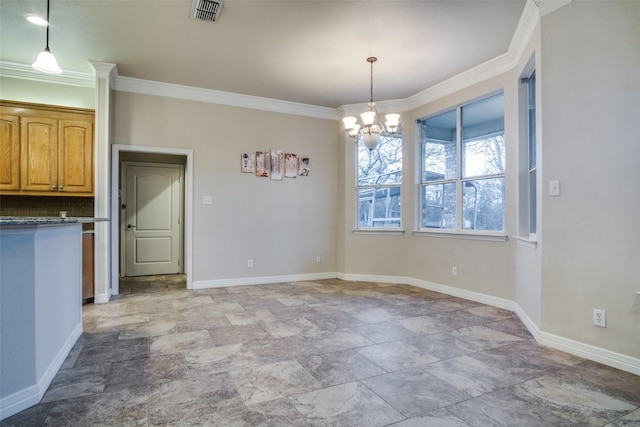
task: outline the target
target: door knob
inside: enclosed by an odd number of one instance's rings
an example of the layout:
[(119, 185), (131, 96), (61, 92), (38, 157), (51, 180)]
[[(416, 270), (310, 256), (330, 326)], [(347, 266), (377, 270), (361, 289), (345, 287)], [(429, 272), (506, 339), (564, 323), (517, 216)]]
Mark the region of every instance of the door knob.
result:
[(131, 224), (127, 224), (127, 229), (129, 230), (133, 228), (133, 225)]

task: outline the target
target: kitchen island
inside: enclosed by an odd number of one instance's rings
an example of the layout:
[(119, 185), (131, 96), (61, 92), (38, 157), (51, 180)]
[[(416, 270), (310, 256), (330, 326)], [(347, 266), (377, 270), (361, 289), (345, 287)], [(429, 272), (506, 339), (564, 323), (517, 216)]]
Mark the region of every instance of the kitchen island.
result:
[(82, 224), (107, 220), (91, 218), (24, 217), (0, 217), (0, 421), (39, 402), (73, 346), (82, 333)]

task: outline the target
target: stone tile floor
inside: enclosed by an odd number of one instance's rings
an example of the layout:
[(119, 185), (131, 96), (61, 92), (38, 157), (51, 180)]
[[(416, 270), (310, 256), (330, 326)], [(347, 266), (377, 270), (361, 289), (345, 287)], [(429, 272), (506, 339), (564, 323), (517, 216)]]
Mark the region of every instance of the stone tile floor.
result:
[(122, 280), (121, 295), (108, 304), (84, 306), (84, 331), (39, 404), (3, 421), (1, 426), (157, 426), (399, 426), (640, 426), (640, 377), (538, 345), (512, 312), (406, 285), (328, 280), (187, 291), (183, 276), (159, 276)]

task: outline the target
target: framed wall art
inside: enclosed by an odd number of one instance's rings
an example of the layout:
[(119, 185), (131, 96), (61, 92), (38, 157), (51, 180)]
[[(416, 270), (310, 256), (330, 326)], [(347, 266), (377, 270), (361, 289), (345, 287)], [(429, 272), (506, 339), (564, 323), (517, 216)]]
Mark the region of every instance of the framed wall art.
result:
[(244, 173), (255, 173), (255, 154), (253, 153), (243, 153), (241, 156), (241, 172)]
[(287, 178), (296, 178), (298, 174), (298, 155), (290, 153), (285, 153), (285, 169), (284, 176)]
[(256, 166), (255, 167), (256, 176), (261, 177), (269, 177), (270, 167), (270, 153), (265, 151), (257, 151), (255, 157)]
[(283, 180), (284, 160), (284, 152), (281, 150), (271, 150), (270, 155), (271, 166), (270, 175), (271, 180)]
[(299, 157), (298, 174), (300, 176), (309, 176), (310, 170), (309, 165), (310, 161), (308, 157), (301, 157), (300, 159)]

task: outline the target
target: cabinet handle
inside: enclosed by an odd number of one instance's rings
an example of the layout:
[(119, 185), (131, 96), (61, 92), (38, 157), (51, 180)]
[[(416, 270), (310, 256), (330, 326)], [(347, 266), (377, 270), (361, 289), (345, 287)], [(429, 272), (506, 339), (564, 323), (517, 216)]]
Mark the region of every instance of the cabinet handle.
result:
[(58, 186), (54, 185), (53, 184), (52, 189), (57, 189), (57, 187)]
[(61, 191), (63, 189), (63, 185), (60, 185), (59, 188)]

